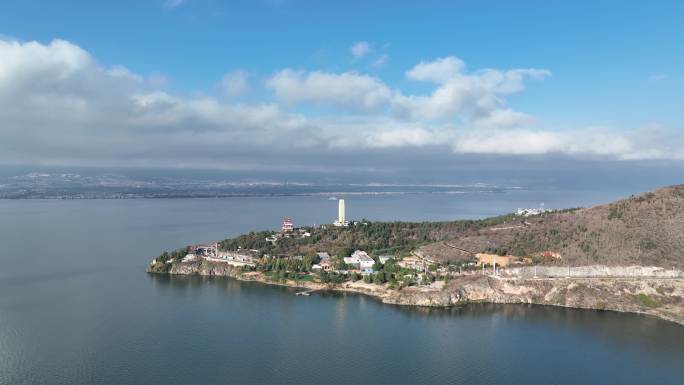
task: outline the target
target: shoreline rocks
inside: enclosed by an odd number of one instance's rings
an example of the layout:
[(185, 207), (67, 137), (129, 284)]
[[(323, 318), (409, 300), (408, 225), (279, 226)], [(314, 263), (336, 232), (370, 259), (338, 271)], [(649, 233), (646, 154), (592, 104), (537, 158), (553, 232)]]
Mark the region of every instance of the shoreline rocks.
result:
[(173, 263), (167, 272), (157, 272), (148, 267), (148, 273), (179, 275), (223, 276), (245, 281), (253, 281), (268, 284), (322, 290), (331, 290), (369, 295), (378, 299), (384, 303), (405, 306), (438, 307), (449, 307), (474, 302), (539, 304), (584, 309), (606, 310), (650, 315), (684, 325), (684, 278), (636, 278), (632, 277), (616, 278), (603, 277), (587, 278), (514, 278), (473, 275), (454, 276), (447, 284), (408, 287), (401, 290), (390, 289), (385, 285), (366, 284), (361, 281), (344, 283), (335, 285), (303, 281), (273, 282), (259, 272), (244, 272), (239, 268), (225, 263), (204, 261)]

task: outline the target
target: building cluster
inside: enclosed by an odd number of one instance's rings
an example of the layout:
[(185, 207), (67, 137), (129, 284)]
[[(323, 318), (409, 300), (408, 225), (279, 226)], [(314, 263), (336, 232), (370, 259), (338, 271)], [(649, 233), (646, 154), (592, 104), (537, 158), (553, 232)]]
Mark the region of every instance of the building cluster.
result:
[[(265, 238), (265, 240), (272, 243), (276, 243), (281, 238), (288, 238), (292, 236), (308, 237), (312, 234), (304, 229), (299, 229), (295, 228), (292, 218), (288, 216), (283, 219), (279, 233), (272, 234), (271, 236)], [(338, 199), (338, 218), (333, 223), (334, 226), (339, 227), (345, 227), (349, 226), (350, 222), (346, 220), (346, 216), (345, 203), (344, 199)]]
[(317, 255), (319, 259), (319, 263), (312, 265), (312, 270), (317, 271), (315, 270), (332, 271), (334, 270), (334, 263), (331, 258), (329, 254), (326, 252), (318, 252)]
[(305, 238), (311, 236), (311, 233), (305, 229), (301, 228), (295, 228), (293, 221), (291, 217), (285, 217), (282, 222), (280, 232), (276, 232), (265, 238), (265, 240), (273, 244), (275, 244), (278, 240), (282, 238), (299, 237)]
[(357, 269), (367, 273), (372, 273), (375, 262), (365, 251), (357, 250), (352, 253), (351, 257), (345, 257), (344, 260), (345, 264), (355, 267)]
[(549, 209), (545, 209), (544, 207), (540, 207), (538, 208), (518, 208), (516, 212), (516, 215), (520, 216), (525, 217), (533, 216), (543, 214), (543, 213), (553, 211)]
[[(375, 260), (364, 251), (360, 250), (356, 250), (348, 257), (343, 258), (344, 264), (350, 268), (359, 271), (363, 274), (370, 274), (374, 273)], [(312, 270), (337, 271), (335, 268), (334, 262), (331, 257), (327, 252), (321, 252), (317, 253), (320, 261), (312, 266)], [(384, 265), (388, 260), (396, 258), (392, 255), (383, 255), (378, 258), (379, 262)]]
[(412, 269), (420, 271), (427, 271), (428, 267), (429, 267), (429, 263), (423, 259), (413, 255), (405, 257), (397, 263), (399, 266), (406, 269)]
[[(226, 262), (238, 266), (255, 266), (258, 261), (259, 250), (244, 250), (230, 251), (220, 250), (219, 243), (210, 243), (208, 244), (197, 244), (189, 247), (189, 251), (182, 262), (191, 262), (201, 258), (213, 261)], [(311, 267), (315, 271), (345, 272), (349, 270), (360, 272), (365, 275), (375, 273), (373, 267), (377, 262), (363, 250), (355, 250), (350, 256), (343, 258), (345, 267), (338, 270), (334, 259), (326, 252), (317, 252), (318, 262)], [(265, 240), (274, 243), (283, 238), (298, 237), (308, 237), (312, 235), (305, 229), (295, 227), (292, 218), (288, 216), (283, 219), (280, 230), (265, 238)], [(397, 262), (403, 268), (427, 271), (430, 261), (416, 256), (408, 256)], [(345, 227), (351, 224), (346, 218), (345, 205), (344, 199), (338, 199), (338, 216), (333, 225), (337, 227)], [(377, 260), (382, 266), (391, 259), (396, 259), (395, 255), (380, 255)], [(277, 258), (303, 259), (303, 256), (271, 256)]]
[(215, 257), (218, 255), (219, 247), (218, 243), (212, 243), (208, 244), (198, 244), (190, 246), (190, 253), (199, 256), (211, 257)]
[(254, 266), (258, 259), (256, 256), (256, 250), (248, 250), (228, 251), (220, 250), (218, 243), (211, 243), (209, 244), (201, 244), (191, 245), (189, 249), (189, 253), (183, 258), (183, 262), (192, 262), (200, 257), (211, 260), (228, 262), (239, 266), (246, 265)]

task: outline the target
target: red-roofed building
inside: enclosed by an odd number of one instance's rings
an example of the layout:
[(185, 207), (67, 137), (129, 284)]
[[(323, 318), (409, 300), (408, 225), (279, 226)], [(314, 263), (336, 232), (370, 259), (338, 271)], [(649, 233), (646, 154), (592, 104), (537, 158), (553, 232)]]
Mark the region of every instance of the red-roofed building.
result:
[(284, 233), (288, 233), (293, 231), (293, 223), (291, 218), (289, 217), (285, 217), (282, 224), (281, 231)]

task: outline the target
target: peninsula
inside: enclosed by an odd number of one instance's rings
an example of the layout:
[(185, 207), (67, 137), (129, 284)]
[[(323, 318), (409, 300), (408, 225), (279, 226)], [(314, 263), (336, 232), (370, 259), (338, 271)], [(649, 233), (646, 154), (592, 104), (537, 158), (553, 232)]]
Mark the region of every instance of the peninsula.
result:
[(149, 273), (219, 276), (303, 288), (306, 293), (315, 290), (337, 290), (371, 295), (386, 303), (421, 306), (453, 306), (471, 302), (524, 303), (639, 313), (646, 314), (684, 324), (684, 184), (668, 187), (600, 206), (560, 210), (522, 209), (516, 213), (485, 219), (442, 222), (375, 222), (366, 220), (348, 221), (344, 215), (344, 201), (339, 202), (338, 219), (331, 225), (295, 227), (291, 218), (286, 218), (280, 231), (253, 232), (210, 244), (192, 245), (158, 255), (147, 268)]

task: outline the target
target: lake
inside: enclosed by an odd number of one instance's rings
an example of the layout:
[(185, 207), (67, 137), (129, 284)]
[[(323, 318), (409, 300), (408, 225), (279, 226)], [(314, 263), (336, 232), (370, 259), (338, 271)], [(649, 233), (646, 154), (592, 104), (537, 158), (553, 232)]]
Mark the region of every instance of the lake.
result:
[[(283, 216), (292, 216), (296, 225), (332, 222), (336, 215), (337, 203), (322, 196), (201, 199), (69, 200), (0, 200), (0, 384), (359, 384), (682, 384), (684, 377), (684, 326), (638, 315), (523, 305), (471, 305), (447, 310), (394, 307), (360, 295), (320, 293), (307, 297), (295, 297), (293, 289), (240, 282), (225, 278), (150, 276), (143, 271), (151, 259), (162, 251), (191, 243), (218, 240), (247, 231), (278, 227)], [(549, 208), (604, 203), (626, 194), (622, 191), (512, 191), (488, 194), (426, 194), (346, 197), (349, 217), (376, 220), (442, 220), (490, 216), (544, 203)]]

